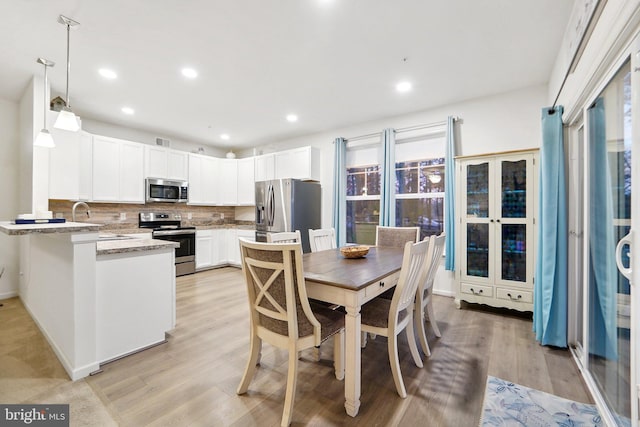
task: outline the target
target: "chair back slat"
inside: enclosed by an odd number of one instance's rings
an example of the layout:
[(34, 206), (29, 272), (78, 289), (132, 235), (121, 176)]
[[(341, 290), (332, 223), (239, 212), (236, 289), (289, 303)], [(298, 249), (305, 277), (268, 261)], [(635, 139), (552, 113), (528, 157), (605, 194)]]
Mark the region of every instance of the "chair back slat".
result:
[[(426, 240), (416, 243), (407, 242), (405, 246), (401, 271), (391, 305), (391, 311), (399, 312), (413, 306), (415, 296), (418, 286), (424, 282), (427, 273), (426, 264), (428, 253), (430, 249), (430, 240)], [(397, 317), (396, 315), (389, 318)]]
[(408, 241), (414, 243), (419, 241), (420, 227), (398, 227), (376, 226), (376, 246), (395, 247), (403, 248)]
[(333, 249), (337, 247), (335, 236), (335, 232), (333, 228), (328, 229), (316, 229), (318, 230), (309, 229), (309, 236), (311, 252), (314, 252), (326, 250)]
[(294, 339), (314, 334), (320, 339), (320, 325), (311, 310), (306, 292), (302, 266), (302, 252), (300, 243), (287, 244), (263, 243), (249, 242), (240, 238), (240, 244), (243, 272), (247, 287), (252, 323), (252, 327), (262, 327), (274, 333)]
[(301, 235), (299, 230), (291, 232), (267, 233), (267, 243), (296, 243), (301, 244), (302, 240), (301, 239)]
[(432, 288), (437, 270), (440, 264), (445, 243), (445, 234), (442, 232), (439, 236), (430, 236), (431, 243), (430, 244), (430, 251), (427, 260), (427, 273), (425, 279), (423, 290), (428, 290)]

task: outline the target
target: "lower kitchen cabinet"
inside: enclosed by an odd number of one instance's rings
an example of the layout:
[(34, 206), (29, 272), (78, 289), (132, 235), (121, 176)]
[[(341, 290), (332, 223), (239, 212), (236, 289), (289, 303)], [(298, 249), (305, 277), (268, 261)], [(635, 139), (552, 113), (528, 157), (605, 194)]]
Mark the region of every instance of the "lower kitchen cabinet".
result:
[(226, 229), (196, 230), (196, 269), (198, 270), (227, 265), (240, 266), (240, 254), (238, 238), (240, 237), (251, 240), (255, 240), (255, 230), (248, 230), (231, 228)]
[(228, 246), (230, 252), (229, 257), (229, 264), (236, 266), (241, 266), (241, 259), (239, 243), (239, 238), (243, 238), (251, 241), (255, 241), (255, 230), (236, 229), (230, 230), (234, 233), (229, 233), (228, 237), (229, 241)]
[(236, 229), (213, 229), (209, 230), (196, 230), (196, 270), (204, 269), (226, 265), (228, 262), (228, 234)]

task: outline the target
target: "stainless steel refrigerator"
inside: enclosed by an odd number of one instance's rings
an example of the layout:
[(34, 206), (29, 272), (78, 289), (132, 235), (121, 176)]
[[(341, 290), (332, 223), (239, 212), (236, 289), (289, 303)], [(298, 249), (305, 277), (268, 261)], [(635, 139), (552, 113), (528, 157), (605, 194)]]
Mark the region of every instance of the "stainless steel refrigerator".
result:
[(303, 252), (310, 252), (308, 230), (321, 228), (321, 187), (318, 182), (293, 179), (280, 179), (276, 180), (255, 182), (256, 212), (256, 242), (267, 242), (267, 233), (273, 233), (299, 230), (301, 234)]

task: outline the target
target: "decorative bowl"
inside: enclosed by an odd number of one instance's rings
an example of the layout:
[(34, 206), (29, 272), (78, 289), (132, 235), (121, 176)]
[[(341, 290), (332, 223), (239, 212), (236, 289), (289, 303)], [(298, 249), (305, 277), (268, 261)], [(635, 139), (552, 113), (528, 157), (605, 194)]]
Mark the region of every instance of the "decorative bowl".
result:
[(357, 246), (349, 246), (341, 247), (340, 250), (341, 254), (346, 258), (362, 258), (367, 254), (369, 250), (368, 246), (359, 245)]

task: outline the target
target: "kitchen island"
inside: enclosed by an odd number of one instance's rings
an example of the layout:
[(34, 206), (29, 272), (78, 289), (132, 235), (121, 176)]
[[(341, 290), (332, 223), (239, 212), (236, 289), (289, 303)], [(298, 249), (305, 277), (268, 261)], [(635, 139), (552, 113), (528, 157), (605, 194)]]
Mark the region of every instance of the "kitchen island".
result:
[(164, 333), (173, 328), (175, 321), (175, 282), (174, 255), (176, 243), (147, 239), (101, 240), (98, 231), (102, 225), (71, 222), (56, 224), (16, 224), (0, 221), (0, 232), (19, 237), (21, 241), (19, 294), (23, 303), (49, 343), (72, 380), (80, 379), (99, 369), (101, 363), (140, 350), (164, 340)]

